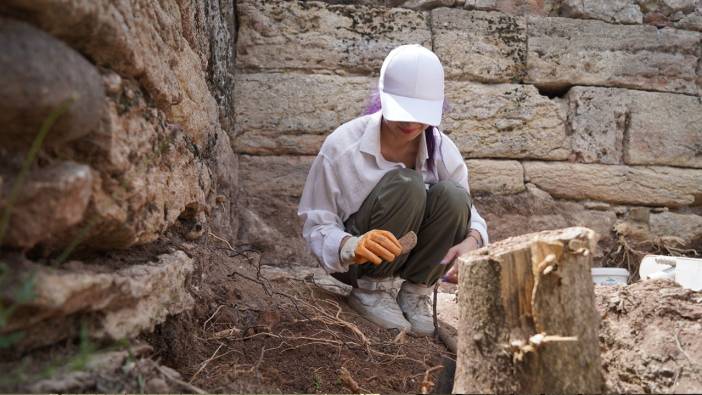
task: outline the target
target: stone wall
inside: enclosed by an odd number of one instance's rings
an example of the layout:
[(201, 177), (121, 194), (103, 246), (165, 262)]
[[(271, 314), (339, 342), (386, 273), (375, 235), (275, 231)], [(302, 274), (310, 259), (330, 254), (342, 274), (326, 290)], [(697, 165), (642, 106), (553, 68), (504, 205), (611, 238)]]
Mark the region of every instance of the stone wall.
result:
[(195, 240), (210, 230), (233, 241), (237, 231), (236, 195), (238, 178), (238, 159), (231, 146), (234, 129), (233, 98), (236, 26), (235, 0), (179, 1), (124, 0), (108, 1), (76, 0), (8, 0), (0, 3), (0, 172), (0, 214), (7, 209), (13, 185), (43, 122), (70, 98), (75, 99), (48, 134), (26, 181), (22, 184), (0, 252), (3, 307), (15, 303), (13, 289), (29, 277), (33, 278), (35, 298), (17, 307), (9, 322), (0, 324), (0, 335), (16, 330), (27, 332), (19, 347), (42, 345), (76, 335), (82, 321), (94, 338), (109, 339), (131, 338), (165, 320), (166, 316), (192, 308), (192, 298), (186, 288), (186, 280), (200, 263), (171, 248), (160, 255), (136, 252), (134, 258), (115, 261), (107, 257), (88, 265), (76, 261), (56, 262), (63, 251), (124, 249), (157, 241), (170, 229)]
[(442, 128), (459, 146), (469, 167), (471, 188), (478, 208), (487, 220), (492, 240), (528, 232), (572, 225), (590, 226), (601, 234), (603, 248), (611, 245), (613, 225), (625, 221), (636, 222), (658, 236), (669, 235), (681, 237), (690, 245), (702, 245), (702, 103), (699, 96), (702, 83), (702, 2), (657, 0), (576, 1), (564, 0), (454, 0), (289, 2), (246, 0), (238, 2), (240, 28), (237, 46), (235, 151), (240, 153), (242, 198), (240, 239), (266, 248), (269, 262), (316, 264), (300, 237), (301, 227), (295, 211), (310, 163), (326, 136), (338, 126), (360, 114), (376, 82), (380, 65), (388, 51), (399, 44), (418, 43), (434, 50), (443, 62), (447, 76), (446, 93), (451, 109), (444, 117)]

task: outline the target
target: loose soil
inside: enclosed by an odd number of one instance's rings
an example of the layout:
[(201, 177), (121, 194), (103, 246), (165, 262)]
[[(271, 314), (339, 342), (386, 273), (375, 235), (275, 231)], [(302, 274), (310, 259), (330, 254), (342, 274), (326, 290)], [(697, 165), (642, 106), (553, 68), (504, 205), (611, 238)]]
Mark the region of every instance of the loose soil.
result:
[(600, 336), (601, 353), (608, 390), (613, 393), (702, 393), (702, 342), (699, 337), (702, 332), (702, 293), (684, 289), (670, 280), (647, 280), (624, 286), (599, 286), (595, 288), (597, 308), (601, 315)]
[(439, 340), (425, 337), (418, 338), (379, 328), (356, 314), (344, 302), (343, 297), (318, 287), (312, 276), (298, 280), (288, 278), (268, 279), (261, 271), (261, 254), (245, 247), (231, 248), (221, 241), (212, 237), (204, 244), (180, 243), (180, 247), (199, 262), (199, 268), (189, 286), (196, 299), (195, 311), (171, 318), (145, 339), (153, 345), (162, 363), (179, 371), (187, 381), (209, 392), (288, 393), (341, 393), (356, 392), (395, 393), (426, 393), (431, 390), (441, 372), (442, 358), (455, 358)]

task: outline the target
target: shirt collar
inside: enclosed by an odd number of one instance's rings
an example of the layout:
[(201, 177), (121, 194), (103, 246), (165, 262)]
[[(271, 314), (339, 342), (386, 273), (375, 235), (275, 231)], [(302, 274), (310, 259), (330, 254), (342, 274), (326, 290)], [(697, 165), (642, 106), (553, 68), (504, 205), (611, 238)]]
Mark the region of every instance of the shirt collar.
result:
[[(382, 116), (382, 111), (379, 111), (370, 115), (370, 119), (366, 126), (366, 127), (362, 136), (359, 148), (361, 152), (367, 153), (374, 156), (378, 165), (382, 157), (380, 143), (380, 132)], [(418, 170), (423, 168), (428, 158), (428, 149), (426, 139), (426, 134), (423, 132), (420, 136), (420, 142), (417, 157), (416, 165)], [(434, 128), (432, 127), (432, 133), (434, 132)]]

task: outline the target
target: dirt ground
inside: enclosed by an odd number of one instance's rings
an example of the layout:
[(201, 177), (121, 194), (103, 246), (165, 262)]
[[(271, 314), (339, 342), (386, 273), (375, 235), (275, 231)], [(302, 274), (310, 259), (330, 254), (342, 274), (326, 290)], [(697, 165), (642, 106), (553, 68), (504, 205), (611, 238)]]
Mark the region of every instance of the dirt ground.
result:
[[(355, 314), (343, 301), (343, 290), (327, 283), (321, 285), (312, 267), (281, 268), (277, 275), (268, 267), (260, 265), (262, 255), (246, 246), (231, 246), (211, 235), (196, 243), (171, 235), (168, 239), (147, 247), (109, 255), (112, 261), (125, 263), (154, 256), (174, 248), (184, 251), (198, 262), (197, 269), (187, 285), (196, 299), (194, 310), (170, 318), (153, 332), (136, 340), (128, 353), (113, 344), (90, 344), (89, 353), (101, 352), (102, 367), (89, 373), (78, 372), (74, 365), (91, 372), (93, 363), (80, 357), (85, 344), (75, 341), (34, 352), (19, 361), (0, 361), (0, 371), (17, 370), (17, 380), (8, 385), (0, 385), (0, 392), (141, 392), (154, 393), (203, 391), (217, 393), (429, 393), (438, 384), (443, 365), (449, 366), (456, 356), (435, 338), (417, 338), (378, 328)], [(627, 286), (596, 286), (597, 308), (601, 315), (600, 340), (604, 373), (610, 393), (701, 393), (702, 387), (702, 293), (682, 289), (672, 282), (656, 280), (635, 283)], [(65, 366), (53, 370), (61, 379), (37, 384), (32, 372), (47, 372), (46, 366), (63, 360)], [(455, 287), (444, 287), (442, 292), (451, 292)]]
[(603, 366), (608, 388), (611, 393), (702, 393), (702, 342), (699, 337), (702, 332), (702, 293), (685, 290), (670, 280), (647, 280), (624, 286), (595, 286), (597, 308), (601, 315), (600, 338)]
[(455, 358), (440, 342), (432, 338), (417, 338), (401, 334), (394, 330), (383, 330), (356, 315), (343, 301), (343, 297), (318, 287), (313, 276), (297, 280), (278, 277), (272, 281), (261, 271), (260, 254), (245, 247), (230, 248), (224, 242), (211, 238), (206, 245), (181, 244), (181, 248), (202, 263), (190, 286), (196, 298), (196, 310), (170, 319), (145, 339), (153, 345), (163, 364), (179, 371), (189, 382), (209, 392), (290, 393), (337, 393), (360, 392), (391, 393), (425, 393), (431, 390), (439, 375), (442, 357)]

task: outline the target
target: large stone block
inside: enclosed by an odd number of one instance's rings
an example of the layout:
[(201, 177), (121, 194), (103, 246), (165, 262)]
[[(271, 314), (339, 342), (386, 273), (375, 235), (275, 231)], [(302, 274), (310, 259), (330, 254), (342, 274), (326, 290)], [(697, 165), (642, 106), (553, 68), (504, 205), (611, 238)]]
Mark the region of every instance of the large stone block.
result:
[(556, 197), (576, 200), (591, 199), (624, 204), (678, 207), (702, 202), (702, 170), (652, 166), (648, 167), (634, 167), (611, 165), (534, 162), (524, 162), (526, 178), (532, 183)]
[(444, 130), (448, 133), (464, 155), (469, 158), (535, 158), (553, 160), (564, 160), (570, 155), (570, 141), (565, 128), (565, 109), (555, 102), (540, 94), (533, 86), (504, 84), (489, 85), (461, 82), (449, 82), (446, 89), (446, 95), (451, 110), (444, 115)]
[(0, 145), (7, 149), (27, 150), (35, 139), (42, 125), (51, 113), (73, 100), (70, 106), (55, 123), (45, 139), (45, 146), (52, 146), (79, 138), (96, 130), (102, 115), (103, 103), (106, 99), (101, 78), (96, 68), (81, 55), (61, 41), (26, 23), (7, 18), (0, 17), (0, 42), (3, 46), (0, 55)]
[(464, 7), (467, 9), (471, 9), (497, 11), (512, 15), (538, 15), (542, 16), (551, 15), (558, 7), (561, 0), (465, 0)]
[(247, 0), (237, 3), (240, 26), (237, 44), (237, 66), (244, 69), (269, 70), (300, 70), (342, 73), (377, 73), (387, 53), (397, 45), (416, 43), (431, 47), (431, 36), (425, 13), (401, 8), (374, 8), (363, 6), (330, 5), (316, 2), (299, 2)]
[(235, 145), (237, 151), (242, 153), (284, 155), (289, 154), (316, 155), (325, 137), (339, 126), (361, 114), (375, 85), (376, 80), (365, 77), (346, 77), (326, 75), (286, 74), (240, 74), (236, 78), (236, 104), (235, 108), (236, 118), (235, 130), (237, 137)]
[(643, 21), (643, 14), (635, 0), (591, 0), (587, 1), (575, 0), (562, 0), (559, 11), (560, 16), (572, 18), (596, 19), (612, 23), (631, 24), (641, 24)]
[(668, 165), (686, 167), (702, 167), (702, 105), (698, 98), (686, 95), (648, 92), (609, 88), (573, 87), (567, 95), (570, 109), (569, 116), (569, 127), (573, 134), (573, 151), (585, 162), (597, 162), (611, 164), (621, 164)]
[[(42, 241), (54, 240), (75, 225), (82, 221), (92, 194), (93, 177), (90, 167), (72, 162), (63, 162), (47, 168), (34, 172), (23, 185), (13, 208), (7, 232), (3, 241), (3, 245), (26, 249), (30, 248)], [(0, 189), (0, 208), (4, 211), (12, 187), (15, 182), (8, 182), (5, 190)]]
[(484, 192), (501, 195), (518, 193), (525, 190), (524, 177), (524, 171), (521, 163), (517, 161), (501, 160), (469, 160), (465, 162), (469, 171), (469, 181), (471, 193)]
[(431, 18), (434, 50), (443, 63), (447, 79), (466, 80), (485, 82), (520, 82), (526, 73), (526, 55), (527, 51), (526, 18), (516, 17), (497, 12), (468, 11), (446, 8), (432, 10)]
[(241, 155), (240, 160), (240, 184), (248, 193), (259, 194), (266, 194), (276, 196), (287, 196), (299, 198), (301, 196), (305, 181), (314, 157), (306, 156), (257, 156)]
[(592, 85), (634, 88), (646, 90), (663, 91), (696, 95), (698, 91), (696, 68), (700, 58), (700, 33), (670, 29), (657, 29), (652, 26), (631, 26), (607, 24), (603, 22), (557, 18), (529, 17), (528, 22), (528, 48), (527, 63), (528, 73), (526, 81), (548, 89), (560, 89), (573, 85)]

